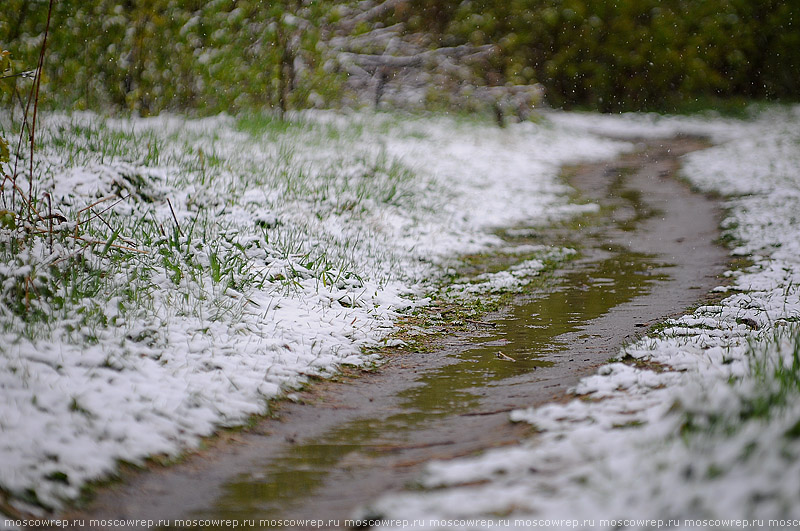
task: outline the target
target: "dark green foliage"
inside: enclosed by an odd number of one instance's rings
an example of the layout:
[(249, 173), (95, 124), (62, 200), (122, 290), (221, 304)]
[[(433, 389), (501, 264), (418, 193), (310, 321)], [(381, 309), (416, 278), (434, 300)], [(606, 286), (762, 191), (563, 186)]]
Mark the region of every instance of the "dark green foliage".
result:
[[(476, 44), (495, 43), (502, 49), (495, 64), (503, 82), (526, 83), (537, 81), (545, 85), (550, 103), (559, 106), (586, 106), (606, 111), (681, 108), (698, 100), (712, 101), (717, 98), (744, 97), (752, 99), (773, 98), (796, 98), (800, 88), (800, 3), (771, 0), (644, 0), (609, 2), (602, 0), (469, 0), (462, 3), (447, 25), (449, 34)], [(430, 0), (417, 0), (421, 5)]]
[[(727, 99), (796, 99), (800, 91), (800, 3), (775, 0), (472, 0), (451, 3), (441, 0), (409, 0), (395, 4), (381, 19), (362, 23), (350, 31), (363, 34), (379, 24), (405, 23), (409, 32), (427, 32), (436, 46), (497, 44), (498, 52), (484, 67), (482, 77), (487, 85), (542, 83), (553, 106), (596, 108), (602, 110), (682, 110)], [(127, 0), (57, 1), (43, 86), (49, 104), (77, 108), (123, 108), (146, 115), (164, 110), (193, 109), (204, 113), (259, 108), (285, 109), (337, 104), (345, 75), (337, 73), (335, 54), (319, 43), (329, 37), (341, 12), (338, 5), (358, 3), (332, 0)], [(15, 71), (34, 69), (48, 4), (42, 0), (5, 0), (0, 15), (0, 48), (11, 51)], [(16, 77), (0, 80), (0, 99), (8, 104), (16, 87), (28, 87), (28, 81)]]

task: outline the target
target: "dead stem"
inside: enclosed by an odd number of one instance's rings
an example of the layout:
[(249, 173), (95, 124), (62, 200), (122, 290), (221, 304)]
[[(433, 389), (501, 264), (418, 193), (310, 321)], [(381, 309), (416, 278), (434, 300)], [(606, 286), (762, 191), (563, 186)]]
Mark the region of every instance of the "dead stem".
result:
[(46, 47), (54, 1), (50, 0), (49, 4), (47, 20), (44, 33), (43, 40), (40, 52), (36, 76), (34, 82), (34, 103), (33, 116), (30, 134), (30, 163), (29, 186), (28, 197), (33, 198), (33, 175), (36, 125), (38, 110), (38, 106), (40, 91), (40, 87)]
[[(108, 243), (106, 241), (98, 240), (92, 240), (84, 238), (80, 236), (72, 235), (68, 235), (76, 240), (86, 243), (88, 245), (105, 245)], [(136, 249), (136, 248), (113, 243), (109, 245), (109, 247), (118, 248), (116, 249), (126, 250), (143, 254), (149, 254), (148, 251)], [(46, 234), (49, 232), (45, 230), (38, 230), (33, 233), (40, 234)]]
[(178, 232), (182, 238), (184, 236), (180, 228), (176, 215), (169, 199), (167, 197), (167, 201)]

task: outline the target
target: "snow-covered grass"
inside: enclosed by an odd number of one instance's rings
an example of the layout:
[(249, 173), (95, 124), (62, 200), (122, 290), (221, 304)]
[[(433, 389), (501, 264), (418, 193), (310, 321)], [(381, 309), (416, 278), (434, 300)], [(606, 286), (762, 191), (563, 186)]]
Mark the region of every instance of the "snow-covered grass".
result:
[[(425, 302), (425, 295), (441, 284), (459, 254), (503, 250), (503, 241), (490, 230), (495, 227), (534, 226), (590, 209), (568, 202), (569, 189), (556, 178), (561, 164), (612, 156), (632, 145), (600, 138), (569, 125), (524, 123), (504, 129), (454, 118), (312, 112), (281, 122), (267, 116), (217, 117), (195, 121), (172, 116), (149, 119), (112, 119), (90, 114), (40, 116), (33, 182), (40, 214), (48, 216), (33, 227), (14, 214), (13, 193), (4, 189), (0, 244), (0, 500), (24, 509), (55, 508), (78, 495), (85, 483), (113, 474), (118, 462), (141, 463), (148, 455), (177, 455), (221, 427), (245, 424), (250, 415), (268, 413), (269, 401), (315, 377), (328, 377), (344, 364), (363, 366), (380, 362), (374, 350), (392, 333), (397, 313)], [(507, 281), (516, 286), (542, 264), (529, 261)], [(7, 117), (0, 116), (3, 132), (14, 130)]]
[[(734, 256), (747, 256), (753, 265), (732, 273), (732, 286), (718, 289), (730, 294), (718, 304), (702, 306), (689, 315), (669, 321), (663, 329), (623, 349), (620, 358), (578, 384), (573, 401), (512, 413), (511, 420), (532, 423), (540, 432), (524, 446), (491, 451), (480, 457), (431, 464), (421, 482), (428, 490), (387, 497), (374, 504), (368, 513), (389, 518), (422, 519), (436, 529), (435, 519), (456, 520), (458, 529), (484, 528), (487, 523), (504, 528), (530, 528), (531, 522), (559, 527), (559, 519), (577, 520), (579, 529), (651, 528), (659, 524), (644, 520), (655, 519), (672, 528), (787, 528), (800, 514), (800, 316), (800, 107), (775, 107), (742, 122), (715, 118), (660, 118), (649, 116), (554, 115), (553, 123), (620, 136), (701, 133), (712, 137), (718, 146), (686, 156), (682, 174), (700, 190), (721, 194), (728, 214), (722, 225)], [(472, 526), (466, 519), (481, 517), (485, 523)]]

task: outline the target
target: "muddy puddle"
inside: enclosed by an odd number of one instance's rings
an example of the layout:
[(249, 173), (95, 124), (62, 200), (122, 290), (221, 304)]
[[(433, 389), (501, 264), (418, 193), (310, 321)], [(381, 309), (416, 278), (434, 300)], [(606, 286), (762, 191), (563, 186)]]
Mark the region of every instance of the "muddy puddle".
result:
[[(365, 467), (382, 454), (414, 444), (414, 431), (434, 428), (441, 418), (477, 412), (492, 387), (502, 386), (504, 381), (555, 365), (549, 355), (569, 349), (570, 337), (566, 334), (581, 332), (588, 322), (647, 291), (653, 282), (665, 279), (664, 265), (654, 261), (653, 257), (619, 248), (602, 251), (609, 256), (600, 260), (586, 260), (567, 274), (554, 278), (546, 293), (522, 297), (500, 317), (490, 321), (490, 331), (459, 353), (451, 355), (447, 364), (424, 373), (408, 388), (394, 395), (400, 411), (392, 415), (357, 419), (329, 431), (322, 436), (289, 447), (270, 462), (225, 484), (222, 494), (208, 510), (196, 513), (196, 517), (255, 518), (279, 518), (294, 506), (303, 505), (303, 499), (324, 483), (331, 469), (353, 454), (363, 454)], [(350, 472), (355, 476), (360, 475), (359, 466), (351, 459)]]
[(547, 281), (475, 326), (474, 333), (445, 338), (431, 351), (393, 355), (380, 370), (342, 383), (321, 383), (279, 407), (275, 416), (181, 465), (134, 475), (124, 484), (100, 493), (87, 511), (90, 517), (206, 518), (267, 519), (316, 518), (331, 522), (331, 529), (359, 514), (375, 497), (411, 486), (426, 462), (473, 454), (495, 446), (515, 444), (531, 436), (531, 427), (509, 423), (507, 412), (564, 398), (567, 388), (617, 354), (623, 343), (668, 316), (679, 314), (719, 283), (718, 275), (725, 269), (726, 253), (716, 246), (717, 209), (710, 199), (692, 193), (673, 177), (679, 166), (679, 155), (703, 146), (690, 138), (644, 144), (638, 152), (611, 162), (569, 169), (568, 178), (584, 198), (601, 204), (601, 212), (574, 225), (534, 231), (535, 240), (515, 239), (514, 243), (534, 243), (579, 249), (580, 257), (563, 264)]

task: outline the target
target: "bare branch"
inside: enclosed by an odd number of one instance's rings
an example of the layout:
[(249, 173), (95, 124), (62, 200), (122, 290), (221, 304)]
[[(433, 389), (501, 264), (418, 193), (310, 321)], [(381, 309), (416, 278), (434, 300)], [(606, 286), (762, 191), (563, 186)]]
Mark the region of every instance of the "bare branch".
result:
[(391, 10), (407, 2), (409, 0), (385, 0), (379, 4), (365, 10), (349, 18), (345, 18), (339, 21), (339, 25), (340, 29), (346, 32), (351, 30), (359, 24), (373, 20), (386, 14)]
[(417, 67), (435, 60), (452, 57), (456, 59), (486, 57), (496, 52), (496, 47), (492, 45), (486, 45), (477, 47), (468, 45), (461, 45), (453, 47), (446, 47), (423, 51), (414, 55), (405, 55), (401, 56), (378, 54), (362, 54), (343, 52), (339, 53), (340, 61), (355, 63), (365, 68), (387, 67), (392, 68), (402, 68)]
[(341, 35), (333, 37), (328, 41), (328, 45), (332, 48), (350, 52), (372, 47), (384, 47), (388, 46), (390, 40), (399, 36), (405, 29), (405, 24), (398, 23), (387, 27), (377, 28), (365, 33), (354, 36), (345, 36)]

